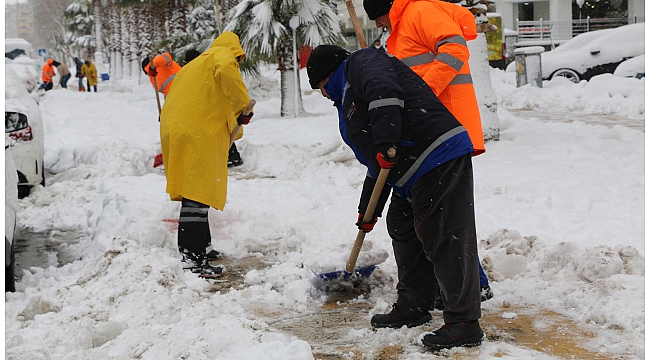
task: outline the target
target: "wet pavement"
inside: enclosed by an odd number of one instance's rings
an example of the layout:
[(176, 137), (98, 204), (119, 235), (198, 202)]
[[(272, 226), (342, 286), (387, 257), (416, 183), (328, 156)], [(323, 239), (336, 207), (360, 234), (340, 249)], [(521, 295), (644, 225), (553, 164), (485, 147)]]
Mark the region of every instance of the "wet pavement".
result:
[(76, 260), (80, 258), (79, 252), (73, 247), (86, 235), (75, 232), (65, 232), (56, 230), (44, 232), (31, 232), (24, 230), (18, 230), (15, 235), (15, 275), (19, 279), (23, 270), (27, 270), (31, 267), (47, 268), (51, 266), (59, 267)]
[(642, 131), (645, 132), (645, 122), (644, 118), (638, 119), (629, 118), (616, 115), (606, 114), (586, 114), (559, 112), (553, 112), (530, 109), (508, 109), (507, 111), (518, 117), (529, 119), (535, 118), (542, 121), (572, 123), (570, 122), (579, 121), (589, 124), (606, 126), (611, 128), (617, 125), (623, 126)]

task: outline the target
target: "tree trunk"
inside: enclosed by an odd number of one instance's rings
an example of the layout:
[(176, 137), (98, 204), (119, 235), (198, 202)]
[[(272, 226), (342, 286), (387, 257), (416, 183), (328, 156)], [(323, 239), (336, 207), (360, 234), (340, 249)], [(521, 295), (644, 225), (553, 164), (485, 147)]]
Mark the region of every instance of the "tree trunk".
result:
[(103, 13), (102, 11), (101, 0), (93, 0), (93, 18), (94, 22), (95, 50), (93, 58), (97, 71), (98, 77), (101, 77), (101, 74), (106, 74), (107, 72), (104, 65), (104, 50), (102, 32), (103, 23), (102, 19)]
[(497, 97), (492, 87), (490, 75), (490, 69), (487, 52), (487, 43), (485, 33), (479, 33), (477, 39), (467, 42), (471, 55), (469, 60), (472, 77), (480, 110), (483, 132), (485, 141), (493, 140), (498, 142), (500, 135), (500, 122), (497, 113)]
[(300, 115), (305, 113), (302, 100), (300, 84), (299, 72), (297, 80), (294, 73), (294, 66), (299, 67), (299, 63), (294, 65), (293, 58), (293, 40), (288, 38), (281, 42), (277, 50), (278, 58), (278, 68), (281, 74), (281, 117), (288, 116)]

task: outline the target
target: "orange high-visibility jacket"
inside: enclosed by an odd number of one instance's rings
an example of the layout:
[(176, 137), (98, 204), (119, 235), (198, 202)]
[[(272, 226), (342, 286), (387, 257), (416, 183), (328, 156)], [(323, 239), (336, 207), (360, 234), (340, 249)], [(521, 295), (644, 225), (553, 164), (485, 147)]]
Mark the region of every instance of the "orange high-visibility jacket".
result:
[(479, 108), (470, 72), (469, 61), (470, 54), (465, 41), (477, 38), (475, 19), (470, 11), (457, 5), (437, 0), (395, 0), (389, 13), (392, 30), (387, 42), (387, 51), (401, 60), (422, 77), (446, 107), (468, 131), (474, 147), (474, 156), (485, 152), (484, 140)]
[(49, 58), (43, 66), (42, 69), (42, 81), (45, 83), (52, 82), (52, 79), (55, 74), (54, 69), (53, 63), (53, 59)]
[[(170, 88), (176, 74), (180, 71), (181, 67), (179, 64), (173, 61), (171, 55), (167, 52), (155, 56), (153, 60), (153, 65), (157, 72), (156, 81), (158, 86), (157, 90), (166, 96)], [(150, 64), (145, 65), (145, 71), (149, 71)], [(154, 81), (152, 76), (150, 76), (150, 81), (154, 86)]]

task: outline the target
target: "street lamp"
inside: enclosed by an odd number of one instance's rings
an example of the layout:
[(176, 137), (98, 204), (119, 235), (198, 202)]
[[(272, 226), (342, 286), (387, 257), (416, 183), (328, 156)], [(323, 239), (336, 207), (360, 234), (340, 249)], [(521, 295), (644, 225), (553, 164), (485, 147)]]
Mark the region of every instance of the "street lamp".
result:
[(289, 25), (293, 32), (293, 50), (294, 84), (295, 89), (294, 93), (294, 117), (298, 118), (299, 89), (298, 82), (298, 74), (299, 64), (297, 64), (297, 55), (296, 34), (296, 30), (300, 23), (298, 16), (293, 15), (289, 21)]

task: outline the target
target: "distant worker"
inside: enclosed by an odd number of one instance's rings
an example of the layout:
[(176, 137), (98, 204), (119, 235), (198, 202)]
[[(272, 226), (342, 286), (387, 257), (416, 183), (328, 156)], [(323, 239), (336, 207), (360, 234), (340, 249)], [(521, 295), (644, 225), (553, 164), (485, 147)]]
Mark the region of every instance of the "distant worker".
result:
[(181, 66), (173, 60), (169, 52), (164, 52), (164, 53), (157, 55), (153, 58), (153, 66), (151, 66), (149, 57), (144, 58), (142, 62), (142, 67), (144, 72), (149, 75), (152, 86), (157, 86), (157, 91), (161, 93), (166, 97), (168, 93), (175, 75), (180, 71)]
[(42, 79), (43, 83), (39, 89), (43, 88), (46, 92), (53, 88), (53, 78), (55, 75), (54, 66), (53, 64), (54, 60), (50, 58), (48, 59), (42, 68)]
[(88, 92), (90, 92), (91, 86), (95, 92), (97, 92), (97, 82), (98, 84), (97, 75), (97, 71), (95, 66), (90, 59), (86, 59), (81, 69), (81, 73), (85, 76), (87, 80)]
[(84, 64), (78, 57), (74, 57), (73, 60), (75, 64), (76, 68), (76, 72), (75, 77), (78, 78), (78, 90), (81, 92), (87, 91), (83, 85), (83, 80), (84, 76), (81, 71), (82, 67)]
[(71, 76), (71, 74), (66, 64), (55, 61), (54, 60), (53, 65), (56, 66), (56, 67), (60, 77), (60, 83), (61, 87), (67, 89), (67, 83), (69, 80)]

